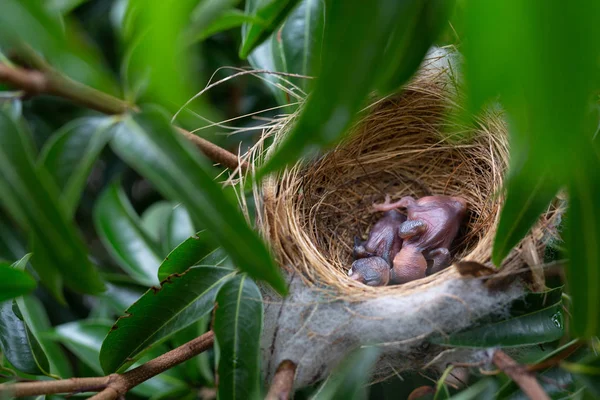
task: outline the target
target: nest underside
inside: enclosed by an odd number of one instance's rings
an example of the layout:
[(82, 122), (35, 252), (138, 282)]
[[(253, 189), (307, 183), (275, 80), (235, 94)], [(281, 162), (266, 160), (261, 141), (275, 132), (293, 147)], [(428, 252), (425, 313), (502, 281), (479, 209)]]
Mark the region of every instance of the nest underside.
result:
[[(346, 276), (352, 261), (352, 248), (355, 236), (366, 237), (370, 228), (382, 213), (372, 213), (372, 203), (383, 202), (386, 195), (394, 199), (409, 195), (417, 198), (428, 195), (462, 196), (468, 203), (468, 215), (451, 249), (454, 261), (467, 260), (490, 265), (491, 250), (502, 203), (502, 186), (509, 155), (507, 129), (500, 111), (487, 111), (470, 126), (458, 124), (452, 116), (459, 114), (460, 106), (455, 100), (456, 89), (447, 69), (427, 73), (426, 69), (398, 95), (380, 99), (367, 108), (348, 136), (337, 147), (318, 159), (298, 164), (256, 188), (256, 199), (259, 206), (258, 224), (283, 268), (300, 273), (308, 285), (349, 300), (389, 294), (405, 294), (425, 285), (435, 285), (437, 281), (459, 276), (456, 268), (450, 267), (440, 273), (402, 285), (379, 287), (370, 287), (354, 282)], [(554, 237), (554, 222), (558, 211), (552, 206), (531, 232), (528, 240), (533, 246), (517, 246), (504, 262), (501, 270), (505, 273), (522, 271), (526, 264), (524, 260), (539, 261), (540, 251), (549, 237)], [(275, 141), (282, 140), (296, 117), (291, 115), (266, 135), (275, 135)]]

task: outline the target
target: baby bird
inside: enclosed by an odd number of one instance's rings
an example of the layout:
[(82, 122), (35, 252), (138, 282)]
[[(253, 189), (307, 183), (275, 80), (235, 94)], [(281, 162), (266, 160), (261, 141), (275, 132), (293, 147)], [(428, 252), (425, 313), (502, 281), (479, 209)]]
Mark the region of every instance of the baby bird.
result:
[(391, 269), (389, 264), (383, 258), (376, 256), (362, 258), (354, 261), (351, 268), (348, 272), (350, 278), (361, 283), (371, 286), (384, 286), (388, 284), (390, 280), (390, 273)]

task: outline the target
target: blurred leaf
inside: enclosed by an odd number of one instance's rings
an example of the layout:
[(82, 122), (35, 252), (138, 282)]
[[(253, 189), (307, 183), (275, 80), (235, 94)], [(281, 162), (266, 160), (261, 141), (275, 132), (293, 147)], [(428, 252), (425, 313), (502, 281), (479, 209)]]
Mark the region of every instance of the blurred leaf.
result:
[(470, 400), (489, 399), (494, 398), (494, 394), (497, 392), (498, 385), (495, 379), (491, 378), (485, 378), (476, 383), (468, 388), (462, 391), (451, 398), (453, 400)]
[(157, 273), (161, 260), (157, 245), (152, 241), (141, 227), (141, 223), (131, 204), (122, 190), (119, 182), (113, 182), (101, 195), (94, 206), (94, 220), (97, 233), (111, 255), (128, 274), (141, 284), (148, 286), (158, 284)]
[(108, 373), (114, 372), (129, 364), (137, 358), (149, 347), (166, 339), (176, 332), (190, 325), (212, 310), (215, 297), (220, 286), (233, 276), (234, 272), (224, 268), (204, 266), (194, 267), (181, 274), (176, 274), (163, 281), (160, 289), (153, 288), (146, 292), (141, 298), (125, 311), (125, 315), (117, 320), (104, 340), (100, 354), (100, 361), (104, 371)]
[(318, 77), (312, 86), (312, 90), (293, 128), (259, 172), (259, 177), (293, 163), (301, 157), (315, 154), (319, 149), (330, 146), (341, 139), (356, 118), (365, 100), (379, 75), (377, 71), (382, 62), (387, 44), (396, 27), (405, 22), (405, 16), (401, 14), (403, 2), (391, 0), (377, 0), (373, 2), (367, 2), (360, 0), (326, 3), (326, 27), (320, 61), (320, 68), (313, 67), (313, 71)]
[(175, 273), (181, 273), (187, 270), (191, 266), (200, 264), (207, 265), (220, 265), (225, 256), (220, 248), (216, 248), (210, 240), (211, 234), (207, 231), (200, 231), (195, 235), (187, 239), (174, 249), (165, 259), (159, 268), (158, 275), (159, 279), (162, 280)]
[(190, 36), (188, 40), (191, 43), (204, 40), (216, 34), (230, 29), (238, 27), (245, 23), (251, 23), (256, 24), (262, 22), (255, 17), (245, 14), (242, 10), (232, 9), (224, 12), (216, 19), (206, 26), (200, 29), (195, 29), (189, 33)]
[(594, 354), (590, 354), (578, 363), (562, 362), (561, 367), (574, 374), (582, 381), (590, 392), (595, 396), (600, 396), (600, 356)]
[(146, 287), (142, 287), (137, 285), (120, 283), (107, 283), (107, 291), (102, 296), (107, 303), (111, 305), (115, 313), (120, 315), (143, 295), (147, 289)]
[[(270, 71), (278, 71), (275, 62), (275, 58), (276, 54), (272, 39), (266, 41), (255, 49), (253, 51), (249, 56), (248, 60), (251, 66), (256, 69), (262, 69)], [(290, 95), (274, 85), (281, 84), (281, 79), (275, 75), (268, 74), (263, 78), (272, 83), (267, 84), (268, 89), (272, 92), (276, 99), (278, 104), (286, 104), (290, 102), (289, 96)]]
[(155, 243), (160, 243), (166, 242), (166, 232), (167, 222), (171, 213), (172, 213), (175, 203), (167, 201), (160, 201), (153, 204), (144, 211), (141, 216), (141, 221), (142, 227)]
[[(572, 303), (571, 311), (573, 317), (571, 322), (572, 332), (578, 336), (588, 338), (600, 335), (600, 247), (600, 212), (597, 207), (600, 202), (600, 164), (594, 154), (582, 153), (578, 160), (578, 164), (573, 166), (572, 182), (569, 186), (569, 204), (568, 215), (566, 219), (566, 231), (565, 238), (568, 250), (568, 262), (566, 270)], [(593, 160), (586, 159), (586, 155)]]
[(49, 362), (40, 345), (23, 321), (16, 303), (12, 301), (0, 302), (0, 349), (4, 357), (18, 370), (33, 375), (49, 375)]
[[(600, 247), (596, 245), (596, 228), (600, 223), (599, 213), (587, 214), (594, 207), (588, 202), (596, 200), (598, 162), (592, 154), (591, 138), (598, 125), (592, 114), (594, 97), (600, 82), (598, 59), (600, 55), (600, 43), (596, 38), (600, 36), (600, 2), (587, 1), (576, 4), (548, 3), (542, 7), (532, 2), (507, 0), (487, 2), (472, 1), (466, 15), (465, 72), (470, 112), (476, 112), (499, 95), (510, 123), (511, 143), (511, 157), (506, 208), (498, 235), (505, 235), (512, 223), (509, 215), (518, 215), (524, 206), (526, 216), (517, 230), (506, 239), (498, 238), (494, 251), (496, 265), (508, 251), (508, 245), (518, 241), (535, 220), (534, 214), (543, 211), (542, 204), (549, 202), (549, 193), (563, 186), (568, 186), (578, 208), (573, 226), (579, 234), (578, 239), (568, 242), (573, 246), (569, 252), (577, 257), (576, 263), (569, 266), (569, 285), (572, 289), (576, 305), (573, 309), (573, 329), (575, 334), (588, 337), (598, 334), (598, 271), (600, 267)], [(542, 195), (536, 194), (529, 207), (525, 202), (527, 190), (537, 189), (541, 176), (552, 180), (549, 185), (543, 185)], [(574, 226), (584, 220), (588, 221), (582, 226)], [(579, 242), (580, 237), (590, 240)]]
[(94, 163), (109, 140), (109, 126), (115, 121), (111, 118), (101, 117), (88, 117), (72, 121), (59, 130), (45, 145), (40, 156), (40, 162), (53, 177), (62, 192), (61, 197), (70, 216), (74, 215), (89, 175)]
[(338, 366), (314, 396), (312, 400), (343, 400), (358, 400), (367, 398), (367, 385), (370, 379), (372, 371), (381, 352), (377, 347), (364, 347), (354, 351), (342, 362)]
[(17, 259), (23, 257), (26, 253), (24, 244), (19, 232), (12, 225), (8, 220), (5, 214), (0, 209), (0, 259), (11, 260)]
[(148, 109), (140, 114), (130, 117), (117, 126), (112, 145), (115, 152), (142, 175), (151, 181), (165, 197), (181, 201), (188, 211), (197, 225), (206, 227), (231, 258), (239, 269), (258, 279), (263, 279), (273, 286), (279, 293), (286, 293), (287, 289), (284, 281), (266, 246), (259, 237), (248, 225), (240, 212), (223, 190), (213, 179), (213, 173), (197, 151), (174, 131), (163, 114), (156, 109)]
[[(32, 263), (39, 275), (42, 283), (46, 285), (56, 281), (57, 273), (61, 275), (69, 287), (75, 290), (91, 294), (101, 292), (104, 287), (94, 266), (89, 262), (83, 241), (58, 200), (59, 196), (57, 188), (43, 169), (36, 169), (33, 162), (32, 145), (23, 127), (19, 126), (4, 113), (0, 111), (0, 191), (4, 195), (0, 198), (5, 208), (18, 223), (34, 235), (34, 253)], [(55, 285), (52, 285), (53, 295), (60, 297), (61, 293)]]
[[(103, 375), (102, 369), (99, 362), (100, 347), (107, 331), (111, 325), (110, 321), (94, 320), (83, 320), (60, 325), (55, 328), (55, 338), (58, 340), (98, 375)], [(132, 393), (143, 396), (148, 397), (171, 391), (176, 387), (183, 386), (183, 383), (164, 374), (160, 374), (132, 389)], [(153, 354), (157, 356), (160, 354)]]
[(401, 18), (389, 40), (384, 55), (386, 62), (382, 68), (381, 74), (377, 82), (377, 86), (382, 95), (391, 93), (397, 90), (407, 81), (411, 78), (420, 65), (426, 54), (444, 27), (448, 25), (448, 20), (454, 6), (455, 0), (416, 0), (414, 1), (400, 1), (401, 13)]
[(15, 300), (25, 323), (33, 336), (38, 342), (43, 352), (48, 359), (49, 363), (50, 373), (65, 379), (73, 376), (71, 366), (62, 348), (44, 334), (51, 330), (51, 324), (43, 305), (36, 297), (31, 295), (21, 297)]
[(168, 218), (167, 224), (166, 252), (170, 252), (175, 248), (193, 235), (196, 231), (190, 216), (184, 206), (180, 205), (176, 205), (172, 210)]
[(126, 77), (129, 89), (145, 86), (147, 95), (155, 102), (160, 104), (172, 111), (176, 110), (182, 104), (193, 95), (192, 89), (198, 86), (197, 74), (192, 74), (193, 61), (192, 57), (193, 53), (186, 49), (183, 34), (190, 21), (190, 15), (200, 0), (159, 1), (135, 0), (129, 0), (126, 13), (125, 44), (128, 52), (125, 58), (126, 63), (124, 73)]
[(542, 212), (546, 210), (558, 191), (559, 187), (555, 181), (549, 178), (548, 174), (540, 175), (529, 175), (523, 169), (521, 173), (510, 176), (507, 182), (507, 197), (502, 209), (493, 248), (492, 259), (495, 265), (499, 266), (515, 245), (519, 243), (538, 219)]
[(112, 94), (117, 94), (117, 87), (112, 77), (108, 73), (97, 50), (90, 45), (90, 41), (67, 20), (63, 19), (58, 12), (51, 12), (42, 1), (3, 0), (0, 16), (0, 34), (3, 41), (9, 41), (11, 45), (21, 47), (23, 43), (34, 48), (44, 54), (52, 65), (77, 81)]
[[(36, 286), (36, 281), (27, 272), (12, 268), (10, 263), (0, 262), (0, 302), (8, 300), (28, 293), (34, 290)], [(29, 254), (25, 257), (29, 258)]]
[(45, 6), (49, 10), (53, 12), (57, 12), (63, 15), (69, 14), (72, 11), (79, 6), (87, 2), (89, 0), (47, 0)]
[(444, 336), (431, 337), (430, 342), (456, 347), (480, 348), (497, 347), (518, 347), (549, 342), (559, 339), (564, 335), (564, 318), (562, 313), (561, 288), (557, 288), (543, 293), (529, 293), (525, 299), (517, 301), (511, 306), (510, 314), (511, 318), (494, 321), (485, 320), (480, 322), (481, 325)]
[(244, 59), (277, 28), (294, 8), (298, 4), (299, 0), (246, 0), (246, 14), (252, 16), (262, 22), (259, 23), (245, 24), (242, 28), (242, 44), (239, 54), (240, 58)]
[(262, 330), (263, 316), (263, 307), (261, 294), (255, 283), (244, 274), (228, 281), (220, 289), (216, 299), (217, 305), (214, 321), (215, 342), (219, 349), (218, 374), (219, 379), (218, 390), (218, 398), (223, 399), (249, 399), (258, 394), (260, 373), (260, 338)]

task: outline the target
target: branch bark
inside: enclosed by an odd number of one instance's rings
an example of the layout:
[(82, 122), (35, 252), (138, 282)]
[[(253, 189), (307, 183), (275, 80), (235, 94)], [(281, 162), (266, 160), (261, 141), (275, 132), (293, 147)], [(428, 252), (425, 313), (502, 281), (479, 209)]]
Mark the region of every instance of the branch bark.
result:
[(288, 400), (292, 392), (296, 369), (296, 364), (289, 360), (283, 360), (278, 367), (265, 400)]
[(509, 356), (501, 350), (496, 350), (492, 359), (493, 363), (503, 372), (514, 381), (529, 398), (533, 400), (549, 400), (549, 397), (540, 385), (531, 372), (528, 371), (526, 367), (519, 364)]
[(25, 382), (6, 384), (0, 384), (0, 395), (5, 395), (17, 397), (32, 396), (46, 394), (100, 392), (89, 399), (98, 400), (113, 400), (123, 397), (131, 389), (149, 379), (175, 366), (188, 360), (210, 348), (214, 343), (214, 334), (212, 330), (138, 367), (122, 374), (112, 374), (104, 377), (76, 378), (54, 381)]
[[(11, 67), (0, 63), (0, 81), (22, 91), (31, 96), (46, 94), (64, 98), (84, 107), (108, 114), (120, 114), (130, 111), (136, 111), (137, 107), (122, 100), (72, 80), (56, 71), (45, 65), (39, 70), (29, 70), (17, 67)], [(247, 162), (240, 162), (238, 156), (186, 130), (177, 127), (178, 131), (197, 146), (209, 159), (226, 167), (231, 170), (240, 168), (244, 171), (247, 167)]]

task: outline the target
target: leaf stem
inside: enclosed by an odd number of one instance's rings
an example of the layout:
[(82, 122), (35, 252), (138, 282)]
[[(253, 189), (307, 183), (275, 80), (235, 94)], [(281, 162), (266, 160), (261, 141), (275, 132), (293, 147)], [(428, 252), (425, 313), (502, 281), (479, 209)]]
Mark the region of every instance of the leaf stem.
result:
[(516, 383), (527, 396), (531, 399), (542, 400), (549, 400), (548, 396), (535, 378), (532, 373), (528, 371), (526, 367), (519, 364), (504, 352), (498, 349), (494, 354), (492, 360), (496, 366)]
[(266, 400), (288, 400), (291, 396), (296, 370), (296, 364), (289, 360), (285, 360), (280, 363), (274, 376), (266, 398)]
[(0, 395), (10, 395), (16, 397), (20, 397), (62, 393), (78, 393), (96, 391), (100, 392), (89, 399), (96, 400), (112, 400), (123, 398), (128, 391), (147, 380), (175, 366), (188, 360), (212, 347), (214, 342), (214, 334), (212, 330), (150, 361), (122, 374), (112, 374), (104, 377), (74, 378), (55, 381), (43, 381), (0, 384)]
[[(46, 94), (64, 98), (84, 107), (98, 111), (105, 114), (120, 114), (130, 111), (135, 111), (139, 109), (134, 105), (73, 80), (53, 69), (41, 60), (34, 58), (32, 62), (37, 69), (33, 70), (10, 66), (0, 63), (0, 81), (25, 92), (26, 95), (31, 96)], [(198, 147), (209, 159), (224, 166), (233, 171), (239, 168), (245, 170), (248, 166), (246, 162), (239, 160), (238, 156), (212, 143), (181, 128), (177, 127), (179, 132)], [(29, 54), (27, 60), (32, 61)]]

